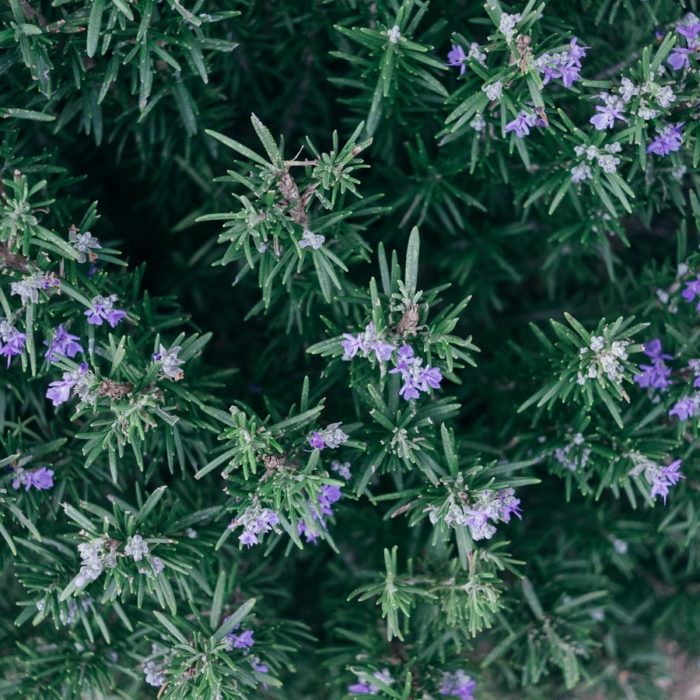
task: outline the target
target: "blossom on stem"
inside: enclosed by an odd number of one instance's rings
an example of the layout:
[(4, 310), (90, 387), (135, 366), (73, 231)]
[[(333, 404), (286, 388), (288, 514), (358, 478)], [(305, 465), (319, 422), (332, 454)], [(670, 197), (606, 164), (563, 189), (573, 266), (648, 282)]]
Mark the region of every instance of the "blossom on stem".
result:
[(107, 297), (98, 295), (92, 299), (90, 307), (84, 314), (87, 318), (89, 324), (99, 326), (105, 321), (114, 329), (127, 315), (125, 311), (119, 309), (115, 309), (114, 306), (118, 299), (117, 294), (113, 294)]
[(22, 333), (7, 320), (3, 319), (0, 323), (0, 355), (7, 357), (7, 367), (10, 366), (12, 357), (21, 355), (25, 347), (26, 341), (26, 335)]
[(683, 122), (673, 125), (669, 125), (658, 131), (657, 135), (647, 147), (647, 152), (662, 156), (666, 156), (673, 152), (677, 152), (681, 148), (683, 137), (682, 128)]
[(26, 492), (31, 489), (40, 490), (46, 490), (51, 489), (54, 485), (53, 479), (54, 471), (46, 467), (41, 467), (37, 469), (28, 471), (20, 469), (15, 473), (12, 483), (12, 487), (16, 490), (23, 486)]
[(446, 672), (443, 674), (442, 683), (439, 691), (440, 695), (459, 699), (460, 700), (472, 700), (474, 691), (477, 683), (461, 669), (453, 673)]
[(596, 113), (589, 121), (598, 130), (603, 130), (612, 128), (617, 120), (626, 122), (627, 118), (624, 115), (624, 101), (616, 96), (603, 92), (598, 96), (605, 103), (602, 105), (596, 105)]
[(66, 357), (71, 358), (75, 357), (77, 353), (84, 351), (79, 342), (79, 336), (70, 334), (61, 323), (54, 331), (50, 342), (45, 340), (43, 344), (47, 346), (47, 350), (45, 356), (48, 362), (53, 363), (57, 361), (58, 357)]

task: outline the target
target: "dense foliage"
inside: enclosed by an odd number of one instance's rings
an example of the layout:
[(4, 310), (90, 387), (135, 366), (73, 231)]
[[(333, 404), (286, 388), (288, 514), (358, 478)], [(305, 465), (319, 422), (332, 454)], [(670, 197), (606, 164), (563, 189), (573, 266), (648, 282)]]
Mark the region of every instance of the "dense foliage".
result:
[(576, 0), (566, 3), (432, 0), (6, 0), (0, 8), (0, 361), (0, 696), (4, 698), (394, 698), (398, 700), (538, 698), (670, 698), (678, 650), (697, 656), (700, 624), (700, 326), (700, 4), (694, 0)]

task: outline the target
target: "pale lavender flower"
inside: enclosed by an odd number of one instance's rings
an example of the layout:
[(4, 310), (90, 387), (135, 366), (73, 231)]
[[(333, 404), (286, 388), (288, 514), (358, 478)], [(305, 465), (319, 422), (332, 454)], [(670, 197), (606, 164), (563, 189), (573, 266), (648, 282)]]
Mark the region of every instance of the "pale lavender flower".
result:
[(228, 528), (233, 530), (241, 525), (244, 529), (239, 538), (239, 542), (247, 547), (253, 546), (259, 543), (258, 535), (264, 534), (274, 529), (279, 522), (279, 515), (274, 511), (267, 508), (263, 508), (257, 503), (252, 503), (237, 519), (233, 520), (229, 523)]
[(680, 471), (681, 460), (675, 460), (670, 464), (660, 468), (652, 475), (650, 483), (652, 487), (650, 494), (652, 498), (661, 496), (665, 504), (670, 487), (678, 483), (680, 479), (684, 478)]
[(9, 367), (13, 356), (21, 355), (24, 349), (26, 341), (26, 335), (22, 333), (5, 319), (0, 322), (0, 355), (7, 357), (7, 367)]
[(647, 152), (662, 156), (666, 156), (673, 152), (680, 150), (682, 144), (683, 134), (682, 132), (683, 122), (673, 125), (669, 125), (660, 130), (657, 135), (647, 147)]
[(674, 47), (666, 62), (676, 71), (688, 68), (690, 67), (690, 61), (689, 59), (690, 55), (694, 53), (690, 48)]
[(137, 534), (136, 535), (129, 537), (124, 548), (124, 554), (131, 557), (135, 561), (141, 561), (149, 552), (149, 547), (147, 542), (143, 539), (141, 535)]
[(620, 99), (607, 93), (601, 93), (599, 97), (604, 101), (604, 105), (599, 105), (595, 108), (597, 113), (589, 121), (598, 130), (603, 130), (611, 128), (615, 125), (616, 119), (624, 122), (628, 121), (624, 115), (624, 102)]
[(179, 381), (184, 377), (184, 373), (179, 367), (184, 364), (183, 360), (179, 359), (178, 354), (181, 349), (180, 345), (167, 349), (160, 343), (158, 352), (153, 354), (152, 359), (161, 365), (160, 370), (166, 377), (175, 381)]
[(48, 362), (53, 363), (57, 361), (58, 357), (66, 357), (71, 358), (75, 357), (77, 353), (84, 351), (79, 342), (79, 337), (71, 334), (60, 324), (53, 332), (53, 336), (50, 342), (44, 340), (44, 345), (48, 346), (45, 356)]
[(351, 466), (350, 462), (341, 463), (337, 461), (333, 461), (330, 466), (331, 470), (337, 473), (340, 477), (346, 481), (351, 478)]
[(333, 515), (333, 505), (342, 498), (342, 493), (340, 488), (335, 485), (324, 485), (318, 495), (316, 504), (309, 503), (312, 519), (311, 523), (301, 519), (297, 524), (297, 533), (305, 537), (307, 543), (315, 543), (318, 539), (320, 534), (319, 529), (326, 530), (326, 518)]
[(54, 485), (53, 479), (54, 471), (45, 467), (41, 467), (37, 469), (28, 471), (23, 470), (19, 470), (15, 475), (12, 482), (12, 487), (16, 490), (23, 486), (26, 492), (32, 488), (38, 490), (46, 490), (51, 489)]
[(90, 308), (84, 314), (87, 318), (91, 325), (101, 326), (105, 320), (114, 329), (127, 315), (125, 311), (113, 308), (118, 298), (117, 294), (113, 294), (107, 297), (98, 295), (92, 299)]
[(522, 138), (530, 134), (530, 128), (536, 126), (540, 127), (545, 126), (545, 122), (535, 114), (527, 112), (523, 110), (518, 113), (516, 117), (505, 125), (504, 132), (507, 133), (514, 132), (517, 138)]
[(247, 650), (253, 647), (255, 643), (253, 630), (247, 629), (238, 634), (230, 633), (224, 637), (227, 646), (227, 650), (238, 649), (242, 649)]
[(98, 239), (92, 235), (89, 231), (82, 233), (76, 233), (73, 229), (70, 233), (69, 237), (73, 246), (78, 253), (78, 262), (83, 263), (89, 258), (92, 262), (96, 255), (91, 251), (94, 249), (98, 249), (102, 247)]
[(310, 248), (314, 250), (320, 249), (325, 241), (325, 237), (319, 234), (315, 234), (308, 229), (304, 229), (302, 238), (299, 242), (300, 248)]
[(262, 662), (260, 658), (256, 656), (251, 656), (253, 657), (249, 657), (251, 666), (254, 670), (259, 673), (265, 674), (269, 673), (269, 668), (266, 664)]
[(700, 20), (692, 13), (688, 13), (676, 26), (676, 32), (685, 38), (689, 42), (695, 41), (700, 33)]
[(432, 389), (439, 389), (443, 377), (439, 368), (428, 366), (422, 367), (422, 359), (416, 356), (411, 346), (404, 344), (397, 352), (394, 362), (395, 367), (390, 370), (390, 374), (400, 374), (404, 383), (399, 392), (400, 396), (407, 400), (413, 400), (419, 398), (421, 392), (426, 392)]
[(695, 416), (698, 412), (699, 406), (699, 402), (697, 396), (685, 397), (676, 402), (669, 411), (669, 416), (676, 416), (681, 422), (686, 421), (690, 418)]
[(571, 179), (573, 183), (578, 184), (584, 181), (592, 178), (592, 171), (589, 165), (585, 163), (581, 163), (571, 168)]
[(19, 281), (11, 283), (11, 294), (20, 296), (22, 305), (26, 305), (30, 301), (34, 303), (38, 303), (39, 299), (38, 293), (40, 289), (45, 291), (53, 287), (60, 287), (60, 280), (54, 276), (39, 273), (35, 273), (26, 277)]
[(447, 56), (447, 65), (460, 68), (460, 76), (465, 73), (467, 66), (467, 55), (461, 45), (453, 44)]
[(461, 669), (453, 673), (444, 672), (442, 682), (439, 692), (441, 696), (457, 698), (460, 700), (472, 700), (474, 691), (477, 683)]
[[(682, 293), (682, 297), (689, 302), (693, 302), (696, 297), (700, 297), (700, 275), (698, 275), (696, 279), (686, 282), (686, 285)], [(700, 313), (700, 301), (696, 308)]]
[(665, 364), (664, 360), (671, 359), (671, 356), (663, 353), (662, 345), (660, 339), (656, 339), (644, 344), (644, 352), (652, 361), (651, 365), (640, 364), (641, 373), (634, 376), (634, 380), (641, 388), (656, 389), (664, 391), (669, 387), (671, 383), (669, 378), (671, 374), (671, 369)]
[(166, 681), (165, 666), (154, 660), (151, 660), (144, 663), (143, 668), (145, 678), (144, 679), (147, 684), (154, 687), (161, 687)]
[(588, 47), (578, 45), (578, 38), (573, 38), (568, 49), (564, 51), (554, 54), (546, 53), (539, 57), (535, 63), (536, 67), (543, 77), (544, 86), (554, 79), (561, 79), (565, 87), (571, 87), (574, 83), (580, 79), (581, 64), (581, 60), (586, 54)]
[(154, 575), (158, 576), (164, 570), (165, 566), (164, 562), (158, 557), (152, 557), (149, 559)]
[(498, 508), (498, 518), (505, 523), (509, 523), (512, 515), (515, 515), (518, 519), (522, 519), (522, 512), (520, 506), (520, 499), (514, 496), (515, 492), (513, 488), (507, 488), (501, 490), (496, 493), (497, 504)]
[(325, 429), (314, 431), (307, 439), (312, 448), (322, 450), (326, 448), (334, 449), (348, 441), (349, 437), (340, 427), (341, 422), (329, 424)]
[(63, 378), (50, 383), (46, 393), (46, 398), (52, 401), (53, 406), (56, 407), (69, 400), (72, 394), (79, 396), (82, 401), (90, 401), (91, 377), (87, 363), (82, 363), (77, 370), (63, 373)]
[(370, 679), (375, 678), (379, 680), (384, 684), (391, 686), (394, 682), (387, 667), (379, 671), (377, 671), (370, 675), (366, 673), (361, 674), (357, 674), (359, 682), (348, 687), (348, 692), (356, 694), (373, 695), (377, 695), (381, 689), (372, 683)]

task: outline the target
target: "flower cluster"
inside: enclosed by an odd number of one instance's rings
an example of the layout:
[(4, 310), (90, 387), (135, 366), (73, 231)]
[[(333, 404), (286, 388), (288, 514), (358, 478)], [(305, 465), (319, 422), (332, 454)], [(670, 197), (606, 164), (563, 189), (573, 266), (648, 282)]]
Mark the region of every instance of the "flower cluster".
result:
[(566, 50), (554, 54), (546, 53), (540, 56), (535, 62), (535, 66), (543, 77), (542, 81), (544, 85), (555, 79), (560, 79), (565, 87), (570, 87), (580, 79), (581, 60), (586, 54), (588, 47), (578, 46), (578, 39), (574, 37)]
[(505, 38), (509, 45), (512, 41), (516, 31), (516, 27), (518, 23), (522, 19), (522, 15), (518, 13), (514, 14), (510, 14), (503, 12), (500, 17), (498, 30)]
[(428, 506), (427, 511), (430, 522), (434, 525), (441, 520), (447, 527), (467, 527), (474, 540), (490, 539), (497, 532), (494, 524), (499, 522), (508, 523), (513, 515), (521, 519), (520, 500), (514, 496), (514, 489), (508, 488), (496, 491), (487, 490), (479, 492), (474, 500), (470, 502), (465, 493), (460, 492), (457, 498), (450, 494), (445, 507), (439, 508), (434, 505)]
[(46, 467), (41, 467), (34, 470), (26, 470), (20, 469), (16, 470), (13, 476), (12, 487), (16, 490), (23, 486), (26, 492), (32, 488), (38, 490), (46, 490), (51, 489), (54, 485), (53, 477), (54, 471)]
[(556, 461), (564, 468), (572, 472), (585, 469), (590, 459), (591, 449), (584, 446), (584, 436), (580, 433), (575, 433), (572, 438), (571, 441), (562, 447), (555, 448), (553, 455)]
[(654, 498), (661, 496), (665, 504), (670, 487), (678, 483), (684, 477), (680, 472), (681, 460), (676, 460), (665, 466), (660, 465), (643, 455), (637, 452), (633, 452), (629, 456), (634, 465), (633, 469), (629, 472), (630, 476), (637, 476), (642, 474), (651, 487), (650, 496)]
[(358, 682), (349, 686), (347, 691), (359, 695), (377, 695), (381, 689), (372, 683), (370, 678), (374, 678), (379, 680), (385, 685), (389, 686), (393, 684), (394, 680), (391, 676), (388, 667), (381, 670), (375, 672), (370, 676), (365, 673), (355, 673), (358, 677)]
[(597, 113), (588, 121), (598, 130), (605, 130), (613, 127), (616, 121), (622, 121), (626, 123), (627, 119), (624, 115), (625, 104), (624, 99), (606, 92), (601, 92), (598, 97), (604, 103), (601, 105), (597, 105), (595, 109)]
[(341, 463), (337, 461), (333, 461), (330, 466), (331, 470), (339, 475), (343, 480), (348, 481), (351, 477), (351, 466), (350, 462)]
[(326, 518), (332, 516), (333, 513), (332, 506), (342, 498), (342, 493), (340, 488), (335, 485), (324, 485), (319, 494), (317, 500), (317, 504), (309, 504), (312, 517), (312, 522), (308, 522), (303, 519), (298, 522), (297, 527), (298, 534), (303, 535), (308, 543), (312, 543), (317, 541), (319, 535), (318, 528), (326, 529)]
[(115, 293), (106, 297), (98, 295), (92, 299), (89, 309), (84, 312), (89, 324), (97, 326), (101, 326), (105, 320), (114, 329), (127, 315), (125, 311), (119, 309), (115, 309), (114, 305), (119, 298)]
[(160, 364), (160, 370), (163, 375), (169, 379), (176, 381), (181, 380), (184, 376), (184, 372), (179, 368), (185, 362), (179, 358), (177, 354), (181, 351), (181, 346), (175, 346), (169, 349), (160, 344), (158, 352), (153, 354), (152, 359), (156, 362)]
[(684, 123), (670, 124), (665, 126), (660, 129), (657, 128), (657, 135), (649, 144), (647, 148), (647, 152), (664, 157), (673, 152), (677, 152), (681, 148), (683, 136), (682, 129)]
[(690, 396), (685, 397), (679, 400), (673, 405), (669, 411), (669, 416), (676, 416), (681, 422), (686, 421), (690, 418), (694, 417), (700, 413), (700, 393), (697, 393)]
[(53, 331), (53, 335), (50, 341), (44, 341), (44, 345), (48, 346), (45, 354), (46, 360), (50, 363), (56, 362), (59, 357), (63, 357), (74, 358), (79, 352), (83, 352), (83, 349), (79, 342), (79, 337), (71, 334), (64, 328), (62, 323)]
[(324, 429), (314, 431), (307, 439), (310, 446), (314, 449), (322, 450), (326, 448), (335, 449), (348, 441), (349, 437), (340, 427), (342, 423), (338, 422), (330, 424)]
[(64, 372), (61, 380), (56, 380), (51, 382), (46, 392), (46, 397), (51, 400), (54, 408), (66, 402), (73, 396), (78, 396), (83, 403), (93, 403), (96, 397), (93, 391), (94, 385), (94, 375), (90, 372), (87, 363), (82, 363), (77, 370)]
[(78, 545), (78, 549), (82, 562), (80, 570), (75, 579), (75, 585), (79, 588), (83, 588), (90, 583), (96, 580), (103, 572), (105, 568), (115, 568), (117, 565), (117, 542), (104, 535)]
[(441, 686), (439, 691), (440, 695), (448, 697), (457, 698), (460, 700), (473, 700), (473, 694), (477, 683), (461, 669), (453, 673), (448, 672), (444, 673)]
[(394, 344), (388, 341), (378, 334), (374, 323), (371, 322), (366, 326), (365, 331), (356, 335), (348, 334), (343, 334), (343, 339), (341, 344), (343, 349), (343, 360), (349, 361), (359, 354), (363, 357), (368, 358), (373, 356), (380, 362), (385, 362), (390, 359), (395, 348)]
[(644, 345), (644, 353), (651, 359), (651, 364), (640, 364), (641, 373), (634, 376), (634, 380), (640, 387), (650, 389), (656, 389), (662, 391), (667, 390), (671, 383), (669, 378), (671, 374), (671, 369), (666, 365), (665, 360), (672, 359), (672, 356), (664, 353), (660, 339), (655, 339)]
[(300, 248), (310, 248), (314, 250), (320, 249), (323, 245), (325, 241), (325, 237), (320, 234), (315, 234), (308, 229), (304, 229), (302, 238), (299, 242)]
[(514, 132), (517, 138), (523, 138), (530, 134), (531, 127), (547, 127), (548, 125), (543, 117), (533, 112), (528, 112), (522, 109), (512, 121), (508, 122), (504, 128), (504, 134)]
[(47, 290), (54, 287), (60, 287), (60, 280), (54, 276), (41, 273), (34, 273), (18, 281), (11, 283), (11, 294), (20, 296), (21, 302), (23, 306), (30, 302), (35, 303), (39, 303), (39, 290)]
[(165, 566), (162, 560), (156, 556), (151, 556), (148, 544), (141, 535), (135, 534), (127, 539), (124, 549), (124, 555), (131, 557), (135, 562), (139, 562), (145, 559), (150, 565), (152, 569), (139, 568), (140, 573), (148, 575), (152, 573), (157, 576), (164, 570)]
[(578, 145), (574, 147), (575, 154), (578, 158), (585, 157), (585, 161), (579, 163), (571, 168), (571, 180), (575, 183), (579, 183), (592, 178), (593, 174), (591, 164), (596, 163), (603, 172), (610, 173), (616, 172), (621, 159), (616, 156), (622, 148), (619, 142), (614, 142), (607, 144), (602, 148), (592, 145)]
[(253, 503), (240, 516), (229, 523), (228, 528), (232, 530), (238, 527), (243, 527), (243, 531), (239, 536), (240, 543), (248, 547), (258, 544), (260, 540), (258, 536), (266, 533), (274, 529), (279, 524), (279, 517), (277, 513), (270, 509), (261, 507), (258, 503)]
[(486, 54), (481, 51), (478, 43), (472, 41), (467, 54), (459, 44), (453, 44), (447, 56), (447, 65), (454, 67), (459, 67), (460, 71), (460, 76), (464, 74), (466, 70), (468, 60), (471, 59), (482, 65), (486, 64)]
[(442, 379), (440, 368), (424, 365), (422, 358), (416, 356), (410, 345), (405, 344), (397, 350), (393, 369), (389, 370), (391, 374), (400, 374), (404, 382), (398, 394), (407, 400), (411, 400), (419, 398), (421, 392), (427, 392), (431, 389), (439, 389)]
[(675, 46), (667, 60), (667, 62), (674, 70), (678, 71), (690, 68), (690, 56), (694, 56), (700, 46), (700, 41), (697, 40), (700, 33), (700, 20), (692, 13), (688, 13), (676, 26), (676, 32), (685, 39), (686, 47), (679, 46)]
[(622, 361), (628, 358), (626, 347), (630, 344), (626, 341), (613, 341), (610, 345), (603, 336), (591, 336), (589, 347), (580, 349), (581, 363), (581, 369), (577, 376), (577, 383), (582, 386), (587, 380), (599, 378), (601, 371), (610, 382), (618, 384), (622, 382), (623, 376), (623, 368)]
[[(700, 275), (697, 275), (696, 279), (688, 281), (681, 295), (687, 302), (694, 302), (696, 297), (700, 297)], [(696, 310), (700, 313), (700, 300), (696, 306)]]
[(84, 263), (89, 258), (91, 262), (96, 259), (96, 255), (91, 251), (94, 249), (99, 249), (102, 247), (98, 239), (88, 231), (79, 234), (77, 230), (72, 228), (69, 232), (69, 239), (75, 249), (78, 253), (78, 261)]
[(4, 318), (0, 323), (0, 355), (4, 355), (7, 359), (7, 365), (9, 368), (12, 356), (21, 355), (24, 349), (26, 341), (26, 335), (22, 333)]
[(151, 659), (143, 664), (143, 670), (145, 678), (145, 682), (149, 685), (155, 687), (160, 687), (164, 685), (166, 681), (166, 676), (165, 672), (168, 664), (168, 659), (167, 650), (159, 644), (153, 644), (151, 652), (152, 656), (157, 656), (158, 658)]
[(224, 640), (227, 650), (230, 651), (234, 649), (247, 650), (253, 647), (255, 643), (253, 630), (247, 629), (239, 633), (237, 632), (233, 632), (225, 636)]

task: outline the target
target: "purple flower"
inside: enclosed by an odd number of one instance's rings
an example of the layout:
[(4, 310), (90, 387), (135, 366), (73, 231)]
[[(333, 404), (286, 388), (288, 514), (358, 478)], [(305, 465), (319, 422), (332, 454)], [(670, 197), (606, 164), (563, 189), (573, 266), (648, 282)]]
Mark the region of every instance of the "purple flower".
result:
[(598, 130), (604, 130), (613, 127), (616, 120), (627, 121), (623, 114), (624, 104), (620, 99), (602, 92), (600, 98), (604, 100), (605, 105), (599, 105), (595, 108), (597, 113), (589, 121)]
[[(693, 302), (696, 297), (700, 297), (700, 274), (695, 280), (687, 281), (685, 288), (682, 293), (682, 297), (689, 302)], [(696, 307), (697, 310), (700, 311), (700, 302)]]
[(520, 507), (520, 501), (515, 495), (514, 488), (507, 488), (497, 492), (496, 496), (497, 500), (497, 506), (499, 510), (498, 516), (502, 522), (509, 523), (512, 515), (520, 519), (522, 518), (522, 511)]
[(260, 658), (256, 656), (252, 656), (254, 657), (249, 657), (250, 659), (251, 666), (255, 671), (259, 673), (266, 674), (269, 672), (269, 668), (266, 664), (262, 662)]
[(460, 68), (460, 75), (462, 75), (466, 72), (467, 55), (461, 45), (453, 44), (447, 56), (447, 65)]
[(681, 47), (675, 47), (666, 62), (676, 71), (690, 67), (689, 55), (694, 52), (690, 49)]
[(554, 79), (561, 79), (565, 87), (571, 87), (574, 83), (580, 79), (581, 64), (581, 60), (586, 54), (588, 47), (583, 46), (579, 46), (577, 38), (573, 38), (570, 43), (569, 48), (565, 51), (554, 54), (546, 53), (536, 60), (536, 67), (543, 77), (544, 86)]
[(51, 400), (54, 408), (69, 400), (72, 392), (75, 392), (83, 401), (90, 401), (89, 391), (90, 393), (91, 383), (89, 377), (89, 369), (87, 363), (82, 363), (77, 370), (70, 372), (64, 372), (61, 380), (56, 380), (50, 383), (46, 393), (46, 397)]
[(325, 429), (315, 431), (307, 438), (308, 442), (312, 448), (322, 450), (326, 448), (334, 449), (347, 442), (349, 437), (340, 427), (341, 423), (333, 423), (328, 425)]
[(356, 356), (358, 352), (363, 349), (363, 343), (362, 334), (356, 336), (349, 334), (343, 334), (343, 340), (341, 344), (344, 352), (343, 356), (343, 360), (350, 360)]
[(51, 489), (54, 485), (53, 479), (54, 471), (45, 467), (41, 467), (35, 470), (29, 471), (22, 470), (18, 473), (13, 480), (12, 485), (13, 489), (19, 489), (22, 484), (27, 492), (32, 488), (39, 490), (46, 490)]
[(681, 149), (683, 136), (682, 131), (683, 122), (673, 125), (669, 125), (661, 130), (647, 148), (647, 152), (662, 156), (666, 156)]
[(266, 533), (272, 530), (279, 522), (279, 515), (274, 511), (267, 508), (262, 508), (257, 502), (253, 502), (238, 518), (233, 520), (229, 523), (228, 528), (232, 530), (240, 526), (244, 528), (243, 532), (239, 536), (239, 542), (246, 547), (250, 547), (258, 544), (260, 540), (257, 535)]
[(440, 695), (451, 697), (459, 698), (459, 700), (472, 700), (474, 691), (476, 686), (476, 682), (462, 670), (459, 670), (454, 673), (444, 673), (441, 686), (439, 691)]
[(663, 353), (662, 345), (660, 339), (655, 339), (644, 344), (644, 352), (652, 361), (652, 365), (640, 364), (641, 373), (634, 376), (634, 380), (641, 388), (665, 390), (669, 387), (671, 383), (669, 378), (671, 374), (671, 369), (665, 364), (664, 360), (671, 359), (672, 356)]
[(418, 385), (422, 391), (428, 391), (429, 388), (435, 389), (439, 389), (442, 379), (442, 375), (439, 368), (429, 366), (423, 369), (420, 374), (417, 381)]
[(536, 126), (541, 127), (546, 125), (543, 120), (533, 113), (529, 113), (521, 110), (516, 117), (510, 122), (505, 125), (504, 132), (507, 133), (514, 132), (517, 138), (522, 138), (530, 133), (530, 128)]
[(645, 344), (644, 342), (643, 350), (645, 354), (653, 360), (659, 360), (672, 359), (672, 355), (664, 354), (660, 339), (654, 339)]
[(247, 547), (250, 547), (258, 544), (259, 541), (255, 533), (251, 530), (246, 529), (239, 537), (239, 542)]
[(249, 649), (253, 647), (255, 643), (254, 638), (254, 634), (252, 630), (248, 629), (239, 634), (228, 634), (225, 638), (228, 649)]
[(651, 478), (651, 490), (650, 494), (652, 498), (661, 496), (665, 504), (670, 487), (674, 485), (684, 478), (680, 471), (681, 460), (675, 460), (670, 464), (659, 468)]
[(65, 330), (64, 326), (61, 324), (54, 330), (51, 342), (44, 341), (44, 345), (48, 346), (45, 356), (48, 362), (52, 363), (56, 361), (59, 356), (73, 358), (79, 352), (83, 352), (83, 348), (78, 341), (79, 337), (71, 334)]
[(695, 41), (700, 33), (700, 21), (693, 13), (688, 13), (676, 26), (676, 32), (685, 38), (689, 42)]
[(669, 378), (671, 374), (671, 369), (667, 367), (663, 361), (656, 361), (651, 365), (640, 364), (639, 367), (642, 372), (634, 376), (634, 380), (641, 388), (665, 390), (671, 385)]
[(98, 326), (102, 325), (106, 320), (113, 329), (127, 316), (125, 311), (114, 308), (114, 304), (118, 298), (115, 293), (107, 297), (97, 296), (92, 299), (90, 308), (85, 313), (90, 324)]
[(377, 686), (372, 684), (370, 680), (359, 680), (365, 678), (376, 678), (386, 685), (391, 685), (395, 682), (391, 677), (389, 670), (385, 668), (380, 671), (376, 671), (370, 676), (367, 674), (357, 674), (359, 682), (348, 687), (348, 692), (356, 694), (373, 695), (377, 695), (381, 689)]
[(676, 416), (681, 421), (685, 421), (697, 414), (698, 410), (698, 400), (694, 397), (686, 397), (676, 402), (673, 407), (669, 411), (669, 416)]
[(4, 355), (7, 359), (7, 367), (9, 367), (13, 356), (20, 355), (24, 349), (26, 341), (26, 335), (18, 330), (6, 320), (3, 319), (0, 323), (0, 355)]

